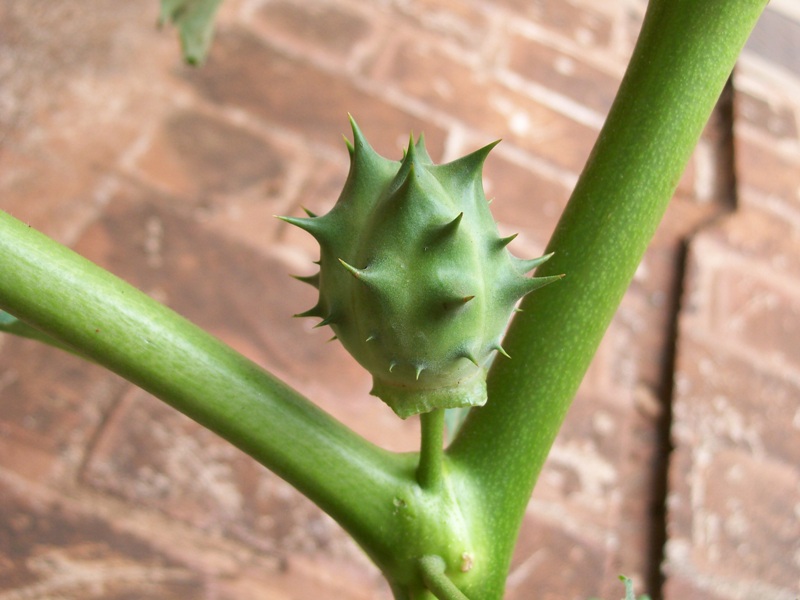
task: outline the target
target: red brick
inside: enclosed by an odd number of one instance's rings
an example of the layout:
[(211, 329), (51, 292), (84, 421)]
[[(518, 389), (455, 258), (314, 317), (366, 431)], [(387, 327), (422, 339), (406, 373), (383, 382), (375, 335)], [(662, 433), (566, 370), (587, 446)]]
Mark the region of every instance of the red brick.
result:
[[(501, 228), (510, 231), (506, 235), (519, 232), (521, 239), (513, 243), (526, 242), (519, 248), (534, 251), (543, 250), (567, 201), (570, 191), (567, 185), (538, 174), (531, 169), (506, 159), (498, 148), (489, 156), (484, 167), (484, 187), (487, 198), (492, 199), (490, 207)], [(518, 246), (512, 246), (512, 250), (516, 250)]]
[(287, 164), (292, 158), (288, 151), (237, 126), (191, 111), (179, 111), (167, 118), (156, 140), (138, 160), (136, 166), (140, 173), (160, 187), (199, 203), (220, 195), (229, 195), (256, 187), (265, 202), (272, 195), (278, 195), (286, 179)]
[(747, 270), (760, 262), (760, 268), (755, 270), (773, 274), (774, 278), (791, 286), (800, 271), (800, 243), (797, 238), (795, 223), (790, 220), (783, 220), (768, 212), (746, 209), (742, 209), (736, 214), (719, 222), (716, 227), (707, 230), (692, 244), (698, 246), (698, 250), (692, 253), (700, 256), (708, 252), (707, 264), (716, 266), (720, 260), (738, 258), (740, 262), (731, 261)]
[(167, 555), (160, 553), (145, 539), (120, 530), (111, 523), (69, 504), (46, 502), (32, 498), (30, 493), (22, 494), (0, 482), (0, 593), (7, 592), (10, 596), (75, 599), (109, 599), (114, 600), (135, 597), (146, 597), (167, 600), (203, 597), (204, 584), (200, 575), (192, 573)]
[(533, 20), (537, 25), (548, 30), (554, 31), (569, 39), (575, 40), (583, 44), (597, 46), (607, 46), (611, 41), (613, 25), (612, 19), (598, 11), (555, 0), (500, 0), (496, 3)]
[[(14, 69), (3, 83), (16, 93), (35, 91), (28, 86), (39, 84), (65, 91), (67, 83), (87, 74), (107, 76), (116, 74), (121, 62), (129, 60), (133, 63), (138, 44), (155, 44), (157, 48), (161, 36), (154, 30), (146, 12), (129, 5), (121, 6), (112, 0), (98, 0), (90, 16), (83, 13), (84, 5), (78, 0), (63, 0), (45, 5), (34, 6), (23, 0), (9, 0), (3, 3), (0, 25), (0, 47), (5, 55), (13, 57)], [(63, 98), (28, 93), (24, 99), (34, 102), (35, 106), (19, 106), (16, 116), (24, 120), (41, 115), (38, 111), (57, 108)], [(148, 50), (152, 57), (154, 47), (149, 45)], [(49, 31), (51, 35), (40, 35), (43, 30)]]
[(695, 550), (699, 565), (720, 576), (743, 580), (760, 580), (787, 591), (796, 591), (800, 580), (800, 521), (797, 517), (797, 500), (800, 496), (800, 473), (795, 464), (783, 464), (760, 460), (740, 451), (719, 451), (705, 468), (699, 469), (698, 478), (704, 481), (706, 491), (693, 490), (694, 494), (702, 495), (700, 510), (696, 512), (695, 535), (706, 525), (712, 526), (703, 545)]
[(512, 565), (505, 597), (508, 600), (528, 600), (535, 594), (536, 600), (562, 600), (566, 598), (588, 598), (596, 595), (603, 584), (605, 552), (601, 546), (589, 543), (584, 539), (568, 532), (564, 528), (527, 515), (522, 526), (522, 543), (517, 547)]
[[(696, 248), (692, 254), (695, 263), (691, 274), (698, 282), (692, 286), (686, 302), (687, 309), (686, 318), (691, 320), (691, 335), (709, 336), (715, 340), (725, 340), (726, 348), (747, 356), (763, 365), (769, 363), (775, 368), (797, 371), (800, 367), (800, 351), (796, 342), (800, 333), (798, 318), (800, 314), (800, 282), (791, 270), (800, 246), (790, 238), (780, 238), (773, 235), (784, 228), (769, 219), (747, 218), (743, 216), (734, 219), (723, 229), (709, 232), (695, 242)], [(745, 235), (752, 240), (742, 249), (731, 248), (732, 241)], [(772, 248), (775, 252), (762, 258), (756, 254)], [(756, 269), (759, 258), (768, 263)], [(795, 257), (781, 260), (782, 256)]]
[(691, 233), (720, 212), (719, 204), (700, 204), (677, 195), (672, 200), (658, 229), (636, 272), (616, 317), (628, 329), (632, 346), (628, 349), (620, 348), (616, 350), (629, 356), (630, 363), (636, 363), (636, 375), (638, 381), (655, 389), (660, 389), (665, 375), (663, 369), (668, 359), (670, 330), (673, 318), (669, 310), (674, 300), (673, 296), (678, 285), (677, 272), (680, 268), (681, 244)]
[(389, 599), (388, 592), (373, 571), (355, 568), (351, 565), (293, 556), (282, 563), (266, 560), (263, 555), (245, 553), (212, 537), (200, 538), (136, 508), (119, 511), (109, 510), (108, 503), (99, 511), (96, 497), (87, 502), (34, 487), (12, 487), (0, 480), (0, 593), (11, 598), (57, 598), (65, 600), (126, 600), (142, 598), (157, 600), (202, 600), (212, 597), (222, 600), (258, 600), (266, 597), (282, 600), (301, 598), (332, 600), (344, 597), (360, 600)]
[(392, 8), (396, 14), (408, 19), (417, 32), (432, 32), (440, 42), (453, 40), (459, 44), (466, 53), (480, 53), (491, 31), (491, 20), (488, 10), (479, 3), (464, 2), (454, 3), (448, 0), (405, 0), (392, 2)]
[(396, 47), (394, 55), (385, 69), (377, 69), (375, 76), (387, 86), (397, 87), (403, 94), (421, 101), (450, 118), (457, 118), (489, 137), (500, 137), (576, 173), (582, 168), (597, 134), (594, 130), (569, 119), (512, 90), (501, 87), (487, 77), (452, 59), (435, 45), (403, 43)]
[[(73, 241), (75, 233), (94, 217), (95, 209), (84, 200), (102, 187), (93, 174), (87, 173), (83, 165), (77, 166), (68, 161), (55, 158), (48, 166), (49, 177), (42, 177), (42, 157), (35, 158), (29, 155), (14, 155), (4, 150), (2, 158), (4, 168), (15, 175), (11, 181), (3, 182), (0, 209), (25, 222), (34, 224), (45, 233), (63, 243)], [(42, 149), (33, 148), (31, 154)], [(74, 151), (70, 146), (63, 150)]]
[(796, 337), (780, 321), (797, 310), (796, 242), (782, 233), (787, 225), (765, 216), (745, 210), (697, 237), (692, 243), (679, 340), (672, 427), (675, 447), (671, 460), (667, 598), (702, 597), (701, 590), (727, 597), (734, 589), (742, 598), (787, 597), (796, 594), (800, 551), (796, 498), (800, 497), (800, 471), (797, 467), (800, 445), (797, 441), (798, 402)]
[(769, 64), (773, 69), (777, 68), (785, 78), (800, 78), (800, 62), (797, 57), (800, 50), (800, 23), (797, 19), (797, 15), (790, 10), (785, 12), (769, 5), (763, 12), (746, 45), (746, 53), (758, 56), (759, 59)]
[[(289, 204), (279, 212), (283, 215), (305, 217), (307, 209), (315, 214), (322, 215), (330, 211), (335, 204), (345, 183), (349, 166), (344, 162), (337, 163), (323, 159), (317, 159), (308, 166), (309, 177), (304, 181), (303, 185)], [(274, 246), (279, 245), (291, 252), (293, 275), (309, 275), (317, 271), (318, 267), (312, 263), (319, 259), (319, 244), (310, 234), (275, 218), (275, 232), (268, 242)], [(303, 303), (314, 304), (310, 289), (305, 290), (309, 293), (297, 292)], [(347, 155), (345, 147), (343, 143), (339, 150), (342, 155)]]
[(710, 306), (712, 321), (712, 335), (717, 334), (746, 346), (750, 352), (758, 353), (768, 360), (772, 358), (787, 363), (800, 372), (800, 348), (796, 342), (800, 337), (800, 290), (781, 286), (768, 278), (738, 269), (734, 266), (715, 273), (712, 291), (714, 304)]
[(737, 118), (756, 128), (765, 134), (778, 140), (792, 140), (798, 138), (797, 122), (794, 111), (789, 104), (776, 104), (773, 98), (763, 98), (741, 90), (737, 90), (735, 104)]
[(33, 481), (70, 481), (80, 467), (87, 446), (93, 438), (123, 383), (112, 375), (60, 350), (42, 347), (39, 343), (17, 339), (5, 339), (0, 354), (0, 442), (3, 468), (10, 469)]
[(713, 583), (704, 586), (680, 574), (674, 574), (670, 573), (668, 578), (666, 579), (663, 598), (666, 600), (729, 600), (730, 596), (727, 595), (724, 590), (720, 590), (721, 595), (713, 593), (709, 588), (714, 588)]
[(706, 441), (696, 446), (692, 470), (688, 473), (673, 473), (672, 482), (677, 493), (692, 501), (691, 530), (671, 529), (671, 544), (684, 544), (689, 554), (672, 556), (670, 571), (679, 574), (697, 573), (691, 578), (697, 581), (715, 581), (719, 585), (753, 590), (748, 597), (758, 597), (755, 592), (762, 581), (776, 591), (790, 593), (797, 590), (800, 549), (800, 523), (796, 518), (797, 499), (800, 495), (800, 474), (795, 466), (757, 459), (742, 451), (725, 449)]
[(114, 182), (106, 171), (151, 120), (157, 100), (153, 92), (158, 86), (142, 85), (142, 80), (153, 82), (153, 65), (164, 59), (163, 51), (172, 51), (172, 40), (159, 35), (153, 26), (154, 16), (128, 5), (121, 6), (110, 0), (99, 0), (89, 15), (79, 1), (67, 0), (41, 5), (14, 0), (3, 3), (3, 15), (0, 19), (0, 54), (5, 58), (0, 73), (3, 82), (0, 94), (0, 129), (4, 130), (0, 153), (4, 175), (0, 185), (0, 207), (56, 236), (61, 241), (72, 242), (80, 229), (92, 219)]
[(583, 394), (574, 401), (567, 419), (550, 454), (532, 498), (532, 510), (535, 514), (538, 507), (547, 507), (551, 510), (565, 511), (562, 524), (572, 530), (585, 532), (586, 541), (610, 534), (617, 524), (612, 520), (620, 498), (614, 493), (620, 489), (622, 475), (618, 470), (621, 453), (626, 450), (624, 435), (628, 429), (628, 415), (623, 407), (614, 405), (595, 395)]
[(800, 156), (791, 156), (781, 152), (769, 139), (758, 139), (743, 133), (737, 136), (735, 151), (737, 166), (737, 175), (739, 183), (745, 189), (752, 188), (764, 195), (779, 199), (779, 201), (796, 211), (800, 210), (800, 183), (795, 175), (800, 167)]
[(321, 553), (355, 562), (352, 543), (335, 523), (295, 490), (226, 442), (142, 391), (135, 390), (116, 411), (95, 448), (85, 472), (85, 481), (95, 487), (119, 495), (136, 504), (159, 509), (172, 517), (209, 532), (221, 532), (269, 555), (285, 560), (292, 555)]
[(350, 10), (340, 3), (316, 3), (308, 5), (284, 0), (279, 0), (265, 4), (256, 14), (256, 22), (260, 24), (263, 34), (274, 42), (276, 38), (285, 39), (303, 51), (329, 57), (333, 56), (342, 60), (350, 56), (359, 43), (371, 34), (371, 23), (361, 15)]
[(569, 55), (539, 42), (516, 35), (510, 42), (510, 58), (508, 68), (525, 79), (562, 95), (603, 115), (608, 112), (619, 85), (618, 77), (603, 72), (585, 61), (582, 57)]
[(307, 137), (314, 142), (329, 145), (341, 140), (342, 134), (349, 132), (348, 111), (354, 116), (376, 150), (385, 155), (399, 158), (410, 131), (425, 132), (431, 156), (441, 156), (444, 139), (442, 130), (430, 122), (411, 116), (408, 112), (388, 104), (349, 82), (296, 59), (281, 54), (240, 29), (220, 33), (215, 44), (215, 50), (206, 66), (201, 70), (183, 72), (185, 76), (208, 101), (245, 110), (267, 123)]
[(758, 370), (751, 362), (715, 351), (704, 344), (696, 344), (687, 340), (682, 346), (678, 372), (678, 395), (675, 408), (676, 421), (681, 441), (690, 444), (700, 443), (706, 436), (711, 436), (715, 442), (761, 456), (770, 456), (778, 460), (800, 457), (800, 441), (796, 422), (799, 406), (800, 389), (793, 383), (775, 375)]
[[(631, 405), (642, 391), (635, 392), (618, 385), (614, 400), (593, 394), (591, 386), (581, 392), (574, 402), (541, 474), (528, 509), (530, 515), (556, 520), (564, 535), (573, 536), (582, 548), (594, 547), (603, 553), (603, 571), (587, 582), (583, 596), (614, 597), (620, 590), (616, 576), (620, 573), (631, 575), (642, 585), (649, 567), (645, 550), (651, 547), (651, 528), (647, 525), (659, 500), (655, 494), (652, 466), (655, 462), (654, 449), (653, 415)], [(530, 547), (532, 556), (537, 556), (536, 548), (540, 547), (536, 532), (525, 524), (520, 539), (521, 548)], [(574, 563), (574, 569), (584, 568), (583, 563)], [(627, 405), (619, 396), (631, 403)]]

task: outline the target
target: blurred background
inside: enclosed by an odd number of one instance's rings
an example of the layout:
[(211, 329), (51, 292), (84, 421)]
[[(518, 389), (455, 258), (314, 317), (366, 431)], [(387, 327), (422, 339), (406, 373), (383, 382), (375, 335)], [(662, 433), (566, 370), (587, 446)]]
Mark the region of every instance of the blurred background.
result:
[[(157, 30), (158, 0), (4, 0), (0, 5), (0, 208), (80, 252), (172, 307), (262, 364), (364, 436), (392, 450), (416, 450), (419, 423), (400, 420), (368, 392), (371, 378), (311, 320), (290, 317), (314, 304), (314, 290), (288, 276), (311, 274), (317, 250), (311, 237), (272, 217), (329, 210), (347, 174), (348, 111), (380, 153), (398, 159), (410, 132), (424, 132), (434, 161), (447, 161), (502, 137), (485, 166), (485, 188), (503, 235), (519, 232), (511, 251), (528, 258), (541, 252), (604, 120), (634, 44), (646, 4), (633, 0), (224, 0), (211, 57), (201, 70), (182, 65), (175, 31)], [(629, 575), (656, 600), (795, 600), (800, 592), (800, 91), (800, 11), (796, 2), (773, 0), (750, 41), (687, 170), (671, 206), (600, 349), (530, 501), (506, 593), (509, 600), (617, 599), (623, 595), (617, 574)], [(0, 599), (388, 600), (390, 595), (376, 570), (332, 521), (287, 485), (221, 440), (117, 377), (55, 350), (0, 336)]]

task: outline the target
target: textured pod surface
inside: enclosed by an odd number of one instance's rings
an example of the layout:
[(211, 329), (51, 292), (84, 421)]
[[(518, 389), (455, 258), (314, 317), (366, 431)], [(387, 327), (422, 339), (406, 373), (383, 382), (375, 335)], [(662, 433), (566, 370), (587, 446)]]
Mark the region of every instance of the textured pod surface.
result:
[(320, 273), (300, 279), (320, 289), (318, 304), (300, 315), (322, 318), (318, 326), (329, 325), (343, 345), (373, 376), (372, 394), (380, 397), (402, 418), (434, 409), (476, 406), (486, 403), (486, 371), (496, 352), (504, 353), (499, 342), (519, 298), (559, 277), (532, 278), (525, 275), (549, 257), (525, 260), (512, 256), (506, 247), (513, 237), (501, 239), (484, 195), (481, 178), (483, 164), (494, 143), (448, 164), (434, 165), (424, 148), (424, 138), (410, 142), (401, 162), (383, 158), (371, 148), (353, 120), (350, 173), (336, 205), (326, 215), (303, 218), (280, 217), (312, 234), (320, 245)]

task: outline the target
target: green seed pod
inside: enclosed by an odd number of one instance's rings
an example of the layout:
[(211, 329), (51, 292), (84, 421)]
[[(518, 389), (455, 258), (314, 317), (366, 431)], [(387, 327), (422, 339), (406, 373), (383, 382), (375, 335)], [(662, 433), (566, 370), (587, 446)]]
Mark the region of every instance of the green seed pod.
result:
[(336, 205), (326, 215), (303, 218), (280, 217), (312, 234), (320, 244), (320, 273), (300, 279), (319, 288), (319, 302), (301, 315), (322, 318), (318, 326), (329, 325), (343, 345), (373, 376), (372, 394), (381, 398), (402, 418), (439, 408), (478, 406), (486, 403), (486, 371), (496, 352), (506, 355), (499, 342), (518, 299), (560, 277), (529, 278), (525, 275), (550, 257), (522, 260), (512, 256), (506, 247), (513, 237), (500, 238), (480, 182), (483, 164), (494, 143), (448, 164), (434, 165), (425, 148), (422, 135), (415, 145), (412, 139), (401, 162), (387, 159), (375, 153), (351, 118), (354, 141), (348, 148), (352, 159), (348, 178)]

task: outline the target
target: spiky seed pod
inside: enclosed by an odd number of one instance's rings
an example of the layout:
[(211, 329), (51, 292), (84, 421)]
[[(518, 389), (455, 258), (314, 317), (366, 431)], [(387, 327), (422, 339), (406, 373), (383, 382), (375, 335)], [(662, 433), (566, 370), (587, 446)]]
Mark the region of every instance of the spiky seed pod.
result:
[(401, 162), (387, 159), (373, 151), (351, 118), (354, 140), (348, 147), (352, 162), (344, 188), (333, 210), (320, 217), (310, 213), (308, 218), (280, 217), (312, 234), (321, 246), (319, 274), (299, 279), (320, 289), (317, 305), (299, 315), (322, 318), (318, 326), (329, 325), (343, 345), (373, 376), (372, 394), (381, 398), (402, 418), (434, 409), (484, 405), (486, 398), (485, 372), (496, 352), (506, 355), (499, 342), (518, 299), (559, 277), (530, 278), (525, 275), (550, 256), (521, 261), (505, 248), (514, 237), (500, 238), (483, 191), (481, 179), (483, 163), (495, 143), (450, 163), (434, 166), (421, 138), (415, 143), (411, 140)]

